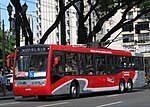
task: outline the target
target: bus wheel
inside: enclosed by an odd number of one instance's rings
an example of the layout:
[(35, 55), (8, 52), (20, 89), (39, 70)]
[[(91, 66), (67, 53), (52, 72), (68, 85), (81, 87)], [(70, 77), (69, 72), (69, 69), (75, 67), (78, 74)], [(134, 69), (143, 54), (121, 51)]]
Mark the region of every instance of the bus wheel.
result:
[(123, 80), (120, 80), (119, 85), (119, 90), (122, 94), (125, 90), (125, 84)]
[(46, 100), (46, 97), (44, 96), (37, 96), (39, 100), (43, 100), (41, 101)]
[(130, 92), (131, 92), (133, 87), (132, 80), (128, 80), (127, 85), (127, 91)]
[(71, 85), (70, 92), (70, 97), (73, 98), (77, 98), (79, 96), (78, 87), (74, 81)]

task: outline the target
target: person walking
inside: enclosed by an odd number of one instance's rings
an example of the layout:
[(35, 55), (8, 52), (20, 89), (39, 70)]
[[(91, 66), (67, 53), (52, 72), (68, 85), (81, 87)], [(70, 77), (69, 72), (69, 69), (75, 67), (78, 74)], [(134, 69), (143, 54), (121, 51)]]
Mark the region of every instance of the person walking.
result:
[(4, 97), (6, 94), (6, 76), (4, 74), (1, 78), (1, 82), (2, 94)]

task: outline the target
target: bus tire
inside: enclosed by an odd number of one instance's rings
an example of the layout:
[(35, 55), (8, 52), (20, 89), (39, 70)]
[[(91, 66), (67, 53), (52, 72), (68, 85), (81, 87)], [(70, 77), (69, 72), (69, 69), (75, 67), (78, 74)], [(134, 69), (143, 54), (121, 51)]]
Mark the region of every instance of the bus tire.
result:
[(133, 85), (132, 80), (129, 79), (127, 83), (127, 91), (130, 92), (132, 91)]
[(125, 91), (125, 82), (122, 80), (120, 80), (119, 85), (119, 92), (122, 93)]
[(70, 90), (70, 96), (71, 98), (75, 98), (79, 97), (79, 88), (75, 82), (74, 81), (71, 85)]

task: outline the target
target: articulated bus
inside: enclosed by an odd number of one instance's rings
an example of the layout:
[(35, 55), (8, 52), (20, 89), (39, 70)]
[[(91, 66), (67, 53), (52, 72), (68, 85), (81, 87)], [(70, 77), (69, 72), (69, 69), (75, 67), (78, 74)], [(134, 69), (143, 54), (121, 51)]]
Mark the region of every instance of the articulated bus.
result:
[(145, 85), (145, 79), (144, 62), (143, 55), (139, 53), (133, 53), (120, 50), (115, 50), (104, 48), (89, 48), (85, 47), (71, 46), (56, 45), (50, 44), (52, 45), (36, 45), (24, 46), (17, 49), (14, 56), (15, 58), (14, 62), (13, 77), (13, 90), (15, 96), (36, 96), (40, 99), (44, 99), (48, 96), (61, 95), (68, 95), (72, 98), (79, 97), (80, 94), (87, 93), (99, 92), (104, 91), (112, 91), (117, 90), (121, 92), (130, 91), (134, 88), (141, 87)]

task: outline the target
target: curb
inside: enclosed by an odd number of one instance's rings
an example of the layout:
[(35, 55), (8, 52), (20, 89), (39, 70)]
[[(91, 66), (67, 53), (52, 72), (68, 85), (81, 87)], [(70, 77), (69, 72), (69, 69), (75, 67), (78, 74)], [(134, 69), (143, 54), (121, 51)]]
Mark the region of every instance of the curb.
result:
[(10, 99), (14, 99), (14, 96), (2, 96), (4, 97), (0, 97), (0, 100), (5, 100)]

